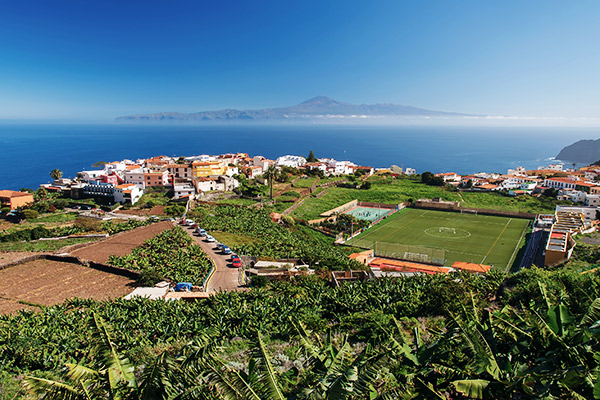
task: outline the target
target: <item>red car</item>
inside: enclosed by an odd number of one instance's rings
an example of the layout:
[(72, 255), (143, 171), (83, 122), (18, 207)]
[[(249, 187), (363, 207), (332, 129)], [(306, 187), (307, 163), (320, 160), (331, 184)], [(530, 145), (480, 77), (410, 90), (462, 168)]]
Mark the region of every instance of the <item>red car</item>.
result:
[(233, 259), (232, 262), (232, 266), (236, 268), (241, 268), (242, 266), (241, 261), (238, 257), (238, 259)]

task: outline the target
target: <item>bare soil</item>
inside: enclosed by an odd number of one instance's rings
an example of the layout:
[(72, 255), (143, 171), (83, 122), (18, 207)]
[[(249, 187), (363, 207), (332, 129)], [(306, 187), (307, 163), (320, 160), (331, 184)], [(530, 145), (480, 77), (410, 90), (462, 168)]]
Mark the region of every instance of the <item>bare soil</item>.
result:
[(75, 264), (41, 259), (0, 270), (0, 314), (11, 313), (24, 309), (38, 309), (26, 303), (48, 306), (60, 303), (69, 298), (92, 298), (98, 300), (104, 300), (123, 296), (131, 292), (135, 286), (135, 282), (128, 278)]
[(0, 267), (4, 265), (24, 258), (33, 255), (45, 254), (42, 252), (0, 252)]
[(168, 229), (172, 228), (173, 224), (169, 221), (164, 221), (153, 224), (126, 232), (118, 234), (109, 238), (72, 251), (71, 254), (80, 258), (101, 263), (106, 263), (110, 255), (122, 256), (130, 253), (132, 249), (141, 245), (145, 241)]
[(156, 206), (150, 209), (141, 209), (119, 210), (114, 213), (120, 214), (119, 213), (123, 214), (132, 215), (144, 216), (157, 215), (165, 215), (164, 210), (165, 206)]

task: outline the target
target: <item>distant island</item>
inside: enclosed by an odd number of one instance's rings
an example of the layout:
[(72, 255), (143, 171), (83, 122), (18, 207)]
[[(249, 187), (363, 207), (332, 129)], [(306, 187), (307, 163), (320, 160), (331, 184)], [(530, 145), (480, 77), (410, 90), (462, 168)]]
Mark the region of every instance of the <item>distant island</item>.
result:
[(195, 122), (210, 121), (294, 120), (353, 119), (380, 117), (468, 117), (474, 115), (429, 110), (408, 106), (385, 103), (371, 105), (363, 104), (359, 105), (341, 102), (325, 96), (318, 96), (293, 106), (266, 109), (250, 110), (229, 109), (214, 111), (205, 111), (194, 113), (165, 112), (152, 114), (143, 114), (117, 117), (116, 121), (124, 122), (131, 121), (191, 121)]
[(556, 159), (567, 161), (589, 164), (600, 160), (600, 139), (595, 140), (581, 140), (565, 147), (560, 151), (556, 157)]

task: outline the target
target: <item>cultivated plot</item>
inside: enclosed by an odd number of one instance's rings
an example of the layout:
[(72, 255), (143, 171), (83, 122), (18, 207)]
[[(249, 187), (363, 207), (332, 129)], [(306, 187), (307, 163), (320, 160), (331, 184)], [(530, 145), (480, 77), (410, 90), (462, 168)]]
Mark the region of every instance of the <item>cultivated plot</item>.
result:
[(417, 209), (404, 209), (350, 240), (348, 244), (360, 247), (376, 249), (376, 253), (425, 262), (432, 262), (445, 257), (447, 266), (451, 266), (454, 261), (464, 261), (492, 265), (497, 268), (505, 269), (511, 265), (518, 252), (520, 244), (530, 221), (523, 219)]

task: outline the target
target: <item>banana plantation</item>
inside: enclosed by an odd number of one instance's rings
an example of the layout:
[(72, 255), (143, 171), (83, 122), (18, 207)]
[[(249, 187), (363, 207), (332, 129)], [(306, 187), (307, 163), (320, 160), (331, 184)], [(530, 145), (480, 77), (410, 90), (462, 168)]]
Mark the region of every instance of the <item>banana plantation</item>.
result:
[(249, 239), (244, 243), (226, 243), (237, 253), (266, 258), (279, 259), (298, 258), (318, 269), (340, 270), (345, 269), (361, 269), (361, 264), (349, 259), (341, 248), (333, 246), (333, 239), (300, 224), (284, 227), (272, 222), (268, 212), (245, 207), (239, 207), (228, 205), (202, 205), (188, 214), (203, 228), (210, 232), (227, 232), (245, 236)]
[(201, 284), (212, 265), (206, 255), (199, 246), (192, 244), (192, 239), (179, 226), (164, 232), (147, 241), (141, 246), (134, 249), (130, 254), (123, 256), (109, 256), (109, 263), (114, 266), (141, 272), (140, 279), (144, 285), (152, 285), (161, 280), (165, 279), (175, 282), (190, 282), (194, 284)]
[(425, 276), (358, 282), (333, 288), (317, 277), (305, 277), (294, 283), (282, 282), (245, 292), (224, 292), (195, 303), (138, 300), (99, 302), (77, 299), (36, 312), (27, 311), (0, 317), (0, 388), (7, 387), (6, 398), (85, 399), (513, 399), (600, 399), (600, 276), (594, 273), (582, 274), (565, 271), (547, 271), (534, 268), (507, 276), (493, 272), (488, 275)]

